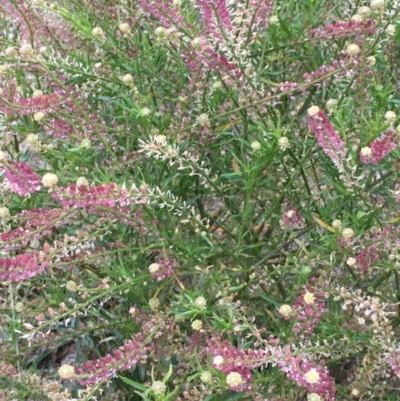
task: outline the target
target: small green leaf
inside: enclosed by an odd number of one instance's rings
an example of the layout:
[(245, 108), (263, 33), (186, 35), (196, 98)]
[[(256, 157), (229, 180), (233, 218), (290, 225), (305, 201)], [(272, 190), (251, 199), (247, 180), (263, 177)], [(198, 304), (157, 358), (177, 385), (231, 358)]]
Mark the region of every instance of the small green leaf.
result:
[(147, 391), (148, 389), (148, 387), (139, 383), (136, 382), (128, 378), (121, 376), (120, 375), (121, 380), (127, 384), (139, 390), (143, 391)]

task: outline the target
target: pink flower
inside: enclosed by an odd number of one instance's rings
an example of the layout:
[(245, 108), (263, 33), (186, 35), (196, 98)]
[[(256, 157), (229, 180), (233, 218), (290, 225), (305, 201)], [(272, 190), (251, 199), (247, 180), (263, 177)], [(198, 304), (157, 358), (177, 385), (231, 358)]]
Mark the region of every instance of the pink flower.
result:
[(343, 171), (342, 161), (346, 156), (348, 151), (344, 142), (327, 117), (324, 111), (316, 106), (312, 106), (309, 110), (308, 124), (311, 130), (315, 135), (319, 145), (330, 158), (337, 167), (339, 171)]
[(281, 371), (285, 373), (289, 379), (295, 381), (300, 386), (306, 388), (308, 392), (317, 394), (324, 399), (328, 401), (335, 401), (335, 384), (333, 379), (329, 374), (328, 370), (322, 361), (317, 365), (312, 365), (303, 355), (292, 356), (290, 348), (286, 347), (283, 351), (275, 351), (275, 353), (279, 358), (278, 365)]
[(21, 162), (9, 161), (8, 164), (9, 167), (5, 167), (5, 176), (9, 183), (11, 191), (21, 196), (28, 196), (41, 189), (41, 177), (33, 171), (33, 170), (26, 162)]
[(57, 192), (53, 193), (52, 197), (64, 206), (78, 207), (80, 208), (99, 207), (110, 208), (126, 206), (130, 205), (132, 203), (132, 199), (127, 190), (122, 187), (118, 187), (114, 182), (109, 184), (103, 184), (96, 186), (90, 186), (80, 185), (78, 188), (76, 184), (71, 184), (66, 188), (58, 188)]
[(373, 35), (376, 31), (375, 25), (375, 21), (371, 20), (368, 20), (364, 22), (357, 22), (353, 20), (348, 21), (341, 21), (326, 25), (324, 28), (319, 28), (313, 29), (309, 31), (308, 36), (317, 39), (322, 38), (326, 40), (327, 38), (332, 37), (336, 39), (349, 37), (354, 35), (356, 33), (365, 35), (369, 36)]
[(378, 164), (378, 163), (394, 149), (395, 149), (399, 142), (395, 133), (393, 132), (386, 132), (382, 138), (377, 138), (370, 144), (368, 152), (364, 151), (360, 151), (360, 160), (364, 163)]
[[(208, 25), (213, 27), (221, 25), (228, 29), (230, 31), (232, 28), (232, 26), (230, 18), (230, 14), (227, 8), (226, 4), (226, 0), (217, 0), (213, 1), (205, 0), (197, 0), (197, 4), (202, 8), (204, 22)], [(215, 21), (213, 15), (215, 11)]]
[(44, 271), (50, 264), (43, 254), (37, 251), (32, 252), (34, 253), (26, 253), (18, 255), (14, 257), (8, 258), (0, 258), (0, 280), (4, 281), (9, 280), (18, 282), (28, 278), (34, 277)]
[(17, 98), (15, 103), (19, 106), (17, 110), (19, 114), (23, 115), (27, 114), (31, 114), (36, 112), (41, 111), (45, 114), (49, 112), (54, 110), (59, 103), (61, 99), (58, 95), (54, 93), (46, 94), (35, 98)]
[(161, 258), (162, 259), (158, 259), (156, 263), (152, 263), (149, 267), (149, 271), (151, 275), (152, 278), (158, 281), (160, 281), (164, 279), (173, 275), (175, 268), (179, 266), (178, 262), (173, 259), (169, 259)]
[(262, 350), (244, 350), (234, 347), (229, 341), (225, 340), (221, 342), (220, 338), (211, 338), (209, 347), (213, 360), (212, 366), (218, 370), (227, 375), (233, 372), (239, 373), (243, 380), (243, 384), (231, 388), (235, 391), (242, 391), (246, 389), (250, 389), (253, 378), (251, 369), (257, 368), (266, 363), (267, 352)]
[(107, 380), (115, 376), (118, 371), (127, 370), (134, 366), (139, 362), (144, 362), (147, 358), (147, 354), (151, 348), (148, 344), (148, 341), (143, 333), (139, 333), (130, 341), (126, 343), (118, 349), (114, 350), (112, 354), (108, 354), (102, 358), (95, 360), (85, 362), (81, 367), (76, 369), (76, 378), (81, 385), (94, 385), (104, 380)]
[(323, 292), (311, 287), (311, 285), (307, 285), (305, 290), (301, 291), (301, 294), (296, 299), (292, 307), (293, 314), (295, 317), (295, 323), (293, 327), (293, 332), (295, 335), (300, 334), (301, 337), (310, 336), (320, 321), (323, 315), (327, 313), (328, 311), (325, 305), (326, 298)]
[(291, 210), (284, 212), (282, 220), (280, 222), (281, 226), (285, 228), (292, 227), (296, 228), (300, 226), (303, 221), (303, 219), (301, 215), (298, 211), (294, 210)]
[(396, 350), (396, 351), (390, 353), (387, 359), (387, 361), (389, 365), (390, 366), (397, 377), (400, 378), (400, 350)]

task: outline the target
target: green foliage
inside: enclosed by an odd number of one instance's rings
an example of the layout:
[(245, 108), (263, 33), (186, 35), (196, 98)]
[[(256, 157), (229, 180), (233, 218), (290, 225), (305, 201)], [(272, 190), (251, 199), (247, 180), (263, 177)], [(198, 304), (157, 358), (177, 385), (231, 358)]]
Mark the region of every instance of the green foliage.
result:
[[(387, 0), (382, 13), (377, 5), (360, 23), (345, 24), (358, 13), (369, 13), (346, 1), (326, 2), (320, 0), (231, 2), (224, 11), (224, 2), (101, 0), (71, 0), (45, 1), (11, 0), (0, 5), (3, 36), (0, 46), (1, 205), (0, 210), (1, 343), (0, 398), (11, 400), (208, 400), (333, 400), (333, 395), (305, 380), (304, 366), (290, 366), (299, 376), (288, 376), (282, 363), (295, 363), (279, 352), (284, 348), (322, 373), (325, 365), (338, 399), (397, 399), (400, 366), (399, 335), (399, 142), (397, 61), (399, 57), (398, 6)], [(20, 257), (36, 255), (47, 263), (42, 270), (25, 259), (22, 266), (11, 265)], [(319, 129), (311, 126), (316, 106), (329, 122), (325, 126), (319, 113)], [(98, 360), (107, 365), (90, 374), (88, 361)], [(76, 367), (73, 376), (62, 376), (64, 367)], [(243, 382), (235, 386), (231, 373), (240, 373)], [(351, 55), (348, 46), (356, 43), (359, 52)], [(217, 354), (210, 349), (227, 340)], [(224, 354), (224, 364), (218, 365), (214, 359)], [(83, 381), (95, 375), (100, 379), (89, 383)], [(127, 368), (124, 357), (135, 361)], [(129, 355), (127, 344), (137, 348)], [(21, 166), (31, 166), (31, 176)], [(42, 187), (35, 190), (35, 176)]]

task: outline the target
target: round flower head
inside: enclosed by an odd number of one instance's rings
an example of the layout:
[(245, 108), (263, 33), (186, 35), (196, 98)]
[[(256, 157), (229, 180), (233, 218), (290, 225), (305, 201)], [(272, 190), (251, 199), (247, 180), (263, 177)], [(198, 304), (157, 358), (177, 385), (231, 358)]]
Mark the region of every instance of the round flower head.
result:
[(292, 312), (292, 309), (290, 305), (283, 304), (279, 309), (279, 313), (284, 316), (287, 317), (289, 317)]
[(213, 363), (215, 366), (219, 366), (223, 364), (224, 360), (224, 358), (220, 355), (219, 355), (215, 357), (214, 356)]
[(2, 76), (6, 76), (11, 70), (10, 66), (7, 64), (3, 64), (5, 65), (0, 65), (0, 77)]
[(396, 113), (395, 113), (392, 111), (387, 111), (384, 116), (385, 119), (387, 123), (388, 123), (392, 124), (396, 119), (397, 118)]
[(151, 110), (149, 108), (145, 107), (146, 108), (142, 108), (140, 111), (140, 115), (143, 117), (147, 117), (150, 116), (151, 112)]
[(58, 370), (59, 375), (61, 379), (69, 379), (75, 376), (75, 370), (73, 366), (69, 365), (62, 365)]
[(130, 28), (130, 25), (127, 23), (123, 23), (119, 25), (119, 30), (124, 33), (125, 33), (129, 32)]
[(358, 55), (360, 51), (360, 49), (358, 45), (356, 44), (349, 44), (347, 47), (346, 52), (352, 57), (354, 57)]
[(151, 298), (149, 302), (149, 305), (150, 307), (153, 311), (158, 309), (160, 305), (160, 300), (159, 302), (158, 298)]
[(44, 116), (44, 113), (42, 112), (38, 112), (34, 113), (33, 117), (34, 121), (38, 122), (42, 120), (43, 120)]
[(303, 297), (305, 303), (311, 305), (309, 304), (314, 304), (315, 298), (314, 294), (309, 292), (306, 292), (304, 296)]
[(345, 228), (342, 232), (342, 236), (346, 239), (351, 239), (354, 235), (354, 231), (350, 228)]
[(261, 149), (261, 145), (260, 142), (256, 141), (253, 141), (251, 144), (251, 149), (254, 151), (259, 151)]
[(192, 326), (191, 324), (192, 329), (196, 331), (200, 331), (202, 328), (202, 322), (199, 320), (195, 320), (194, 322), (193, 320)]
[(386, 29), (385, 32), (390, 36), (394, 35), (396, 30), (395, 26), (393, 24), (389, 24)]
[(80, 146), (84, 148), (89, 149), (91, 147), (91, 143), (90, 139), (86, 138), (84, 138), (81, 142)]
[(149, 269), (148, 267), (150, 273), (156, 273), (159, 269), (159, 264), (157, 263), (152, 263), (149, 267)]
[(29, 145), (35, 145), (39, 144), (38, 136), (36, 134), (30, 133), (32, 134), (28, 134), (26, 138), (26, 143)]
[(18, 302), (15, 304), (15, 308), (16, 312), (20, 313), (21, 312), (23, 311), (25, 307), (23, 303), (22, 302)]
[(197, 297), (194, 302), (196, 306), (200, 309), (205, 309), (207, 303), (205, 298), (201, 296), (199, 297)]
[(33, 49), (31, 45), (29, 44), (24, 44), (20, 46), (19, 53), (23, 56), (28, 56), (32, 54), (33, 53)]
[(307, 401), (323, 401), (323, 400), (318, 394), (314, 393), (309, 393), (307, 397)]
[(307, 112), (310, 117), (313, 117), (319, 113), (320, 109), (319, 107), (314, 105), (309, 108)]
[(200, 379), (201, 381), (206, 384), (207, 383), (211, 382), (212, 378), (212, 376), (210, 372), (206, 371), (205, 371), (201, 373)]
[(363, 147), (360, 152), (361, 152), (362, 155), (367, 158), (371, 158), (373, 156), (372, 151), (370, 147)]
[(286, 137), (281, 137), (278, 141), (278, 143), (280, 147), (281, 150), (284, 151), (288, 148), (290, 147), (290, 143), (288, 138)]
[(155, 381), (154, 383), (153, 381), (151, 388), (155, 395), (162, 395), (165, 393), (166, 389), (166, 385), (161, 381)]
[(358, 14), (356, 14), (351, 17), (351, 21), (360, 22), (362, 22), (363, 18)]
[(71, 292), (75, 292), (78, 291), (78, 287), (76, 283), (73, 281), (71, 280), (66, 283), (66, 289)]
[(239, 373), (235, 372), (232, 372), (227, 375), (226, 380), (227, 384), (231, 387), (236, 387), (240, 386), (243, 382), (243, 378), (242, 377)]
[(5, 56), (12, 58), (14, 58), (16, 57), (18, 53), (15, 47), (7, 47), (4, 51)]
[(268, 21), (270, 25), (278, 25), (279, 23), (279, 18), (275, 15), (271, 15), (273, 16), (269, 17)]
[(79, 177), (76, 182), (76, 185), (78, 188), (82, 186), (87, 186), (89, 185), (89, 181), (84, 177)]
[(46, 173), (42, 178), (42, 182), (43, 186), (48, 188), (52, 188), (57, 185), (58, 179), (57, 175), (51, 173)]
[(37, 98), (43, 96), (43, 92), (40, 90), (35, 90), (32, 95), (32, 98)]
[(305, 380), (310, 384), (315, 384), (319, 382), (320, 378), (320, 376), (318, 372), (315, 368), (311, 369), (304, 375)]
[(368, 7), (367, 6), (363, 6), (358, 9), (358, 13), (364, 20), (368, 18), (370, 15), (372, 10)]
[(332, 223), (332, 227), (336, 229), (336, 230), (340, 230), (342, 228), (342, 224), (341, 220), (335, 219)]
[(331, 112), (336, 109), (336, 108), (338, 104), (338, 100), (336, 99), (330, 99), (326, 102), (326, 106), (327, 110)]
[(9, 209), (6, 207), (0, 207), (0, 219), (2, 219), (6, 220), (10, 218), (11, 217)]
[(371, 0), (370, 7), (372, 10), (377, 11), (383, 11), (385, 7), (385, 0)]
[(196, 38), (191, 41), (191, 43), (192, 47), (198, 50), (202, 50), (201, 49), (203, 45), (203, 42), (201, 38)]
[(155, 32), (155, 35), (160, 39), (165, 38), (166, 36), (166, 32), (167, 32), (165, 28), (160, 26), (161, 27), (157, 27), (154, 32)]
[(100, 39), (104, 39), (105, 37), (104, 31), (100, 27), (96, 27), (92, 30), (92, 34), (95, 38)]
[(355, 265), (356, 263), (356, 259), (352, 257), (349, 257), (346, 262), (349, 267), (351, 267)]
[(122, 80), (125, 84), (130, 85), (134, 82), (134, 79), (132, 75), (131, 74), (127, 74), (122, 77)]
[(205, 113), (203, 113), (199, 115), (196, 120), (197, 124), (198, 124), (202, 126), (207, 126), (209, 123), (209, 118), (207, 114)]

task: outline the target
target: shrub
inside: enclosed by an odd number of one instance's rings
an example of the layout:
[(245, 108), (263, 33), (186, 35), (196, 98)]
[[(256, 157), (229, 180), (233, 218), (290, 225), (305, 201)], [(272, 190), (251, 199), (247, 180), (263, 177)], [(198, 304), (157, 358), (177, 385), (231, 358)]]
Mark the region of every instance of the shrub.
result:
[(147, 0), (0, 0), (2, 30), (0, 76), (1, 83), (0, 226), (1, 328), (0, 399), (15, 400), (257, 400), (304, 400), (313, 401), (398, 399), (400, 371), (399, 310), (400, 231), (398, 205), (400, 200), (397, 60), (399, 56), (398, 3), (394, 1), (347, 2), (270, 0), (229, 1)]

